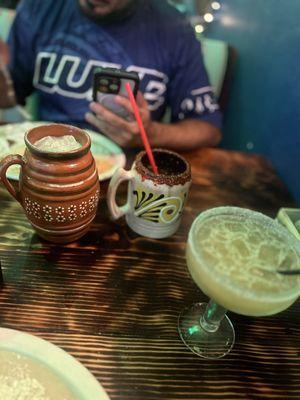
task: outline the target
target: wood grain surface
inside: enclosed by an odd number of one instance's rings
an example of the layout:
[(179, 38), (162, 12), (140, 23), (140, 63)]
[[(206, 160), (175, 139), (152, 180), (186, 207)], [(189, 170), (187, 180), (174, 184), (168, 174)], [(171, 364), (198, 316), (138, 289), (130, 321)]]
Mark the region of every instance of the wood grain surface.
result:
[[(299, 302), (280, 314), (269, 317), (251, 318), (229, 313), (236, 330), (236, 343), (231, 353), (221, 360), (210, 361), (197, 357), (184, 346), (177, 333), (177, 317), (184, 306), (206, 299), (189, 276), (185, 261), (185, 246), (189, 228), (194, 218), (204, 209), (222, 205), (234, 205), (259, 210), (274, 217), (280, 207), (292, 205), (292, 200), (270, 165), (261, 157), (215, 149), (207, 149), (186, 155), (192, 164), (193, 184), (180, 229), (171, 239), (153, 240), (138, 236), (126, 226), (124, 220), (110, 222), (105, 202), (106, 183), (102, 184), (98, 214), (89, 232), (78, 242), (62, 246), (45, 242), (35, 235), (18, 203), (0, 186), (0, 254), (5, 282), (0, 294), (0, 325), (34, 334), (57, 344), (80, 360), (99, 380), (112, 400), (173, 399), (300, 399), (300, 351)], [(124, 201), (126, 188), (122, 187), (119, 201)]]

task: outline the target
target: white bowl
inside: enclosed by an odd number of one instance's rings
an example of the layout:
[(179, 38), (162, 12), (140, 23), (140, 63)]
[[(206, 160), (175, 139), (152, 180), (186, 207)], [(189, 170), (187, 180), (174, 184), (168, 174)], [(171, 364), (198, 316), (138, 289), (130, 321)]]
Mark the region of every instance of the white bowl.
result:
[(94, 377), (80, 362), (60, 348), (49, 342), (32, 335), (18, 331), (4, 328), (0, 328), (0, 349), (16, 352), (40, 362), (49, 367), (72, 391), (78, 400), (109, 400), (109, 398), (100, 384)]

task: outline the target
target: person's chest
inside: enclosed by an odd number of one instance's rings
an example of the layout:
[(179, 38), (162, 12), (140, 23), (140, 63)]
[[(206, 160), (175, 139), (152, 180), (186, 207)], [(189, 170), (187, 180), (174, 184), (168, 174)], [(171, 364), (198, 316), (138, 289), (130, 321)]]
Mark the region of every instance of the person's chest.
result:
[(48, 29), (40, 34), (35, 46), (35, 56), (34, 85), (37, 89), (47, 93), (56, 94), (67, 97), (90, 101), (92, 97), (92, 91), (93, 73), (96, 67), (122, 68), (128, 71), (134, 71), (138, 73), (141, 79), (140, 88), (149, 104), (150, 110), (154, 112), (164, 107), (166, 99), (169, 78), (170, 62), (167, 51), (160, 44), (155, 33), (147, 32), (146, 27), (140, 26), (140, 31), (138, 27), (130, 26), (102, 27), (83, 18), (75, 18), (62, 26), (58, 24), (51, 26), (51, 33)]

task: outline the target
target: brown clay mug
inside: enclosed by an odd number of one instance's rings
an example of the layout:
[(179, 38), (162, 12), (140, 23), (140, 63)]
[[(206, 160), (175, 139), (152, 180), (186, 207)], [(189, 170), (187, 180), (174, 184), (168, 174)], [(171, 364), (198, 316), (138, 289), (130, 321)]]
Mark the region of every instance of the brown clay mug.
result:
[[(60, 124), (51, 124), (36, 127), (28, 131), (25, 135), (26, 149), (24, 155), (9, 155), (0, 161), (0, 179), (10, 193), (23, 207), (27, 217), (34, 228), (41, 237), (51, 242), (64, 243), (75, 241), (86, 233), (96, 214), (100, 191), (99, 180), (95, 162), (90, 150), (91, 142), (90, 137), (82, 130), (72, 126)], [(62, 136), (71, 134), (82, 145), (78, 149), (66, 152), (49, 152), (38, 149), (33, 143), (46, 136)], [(18, 186), (16, 190), (6, 177), (6, 171), (13, 163), (21, 166)]]

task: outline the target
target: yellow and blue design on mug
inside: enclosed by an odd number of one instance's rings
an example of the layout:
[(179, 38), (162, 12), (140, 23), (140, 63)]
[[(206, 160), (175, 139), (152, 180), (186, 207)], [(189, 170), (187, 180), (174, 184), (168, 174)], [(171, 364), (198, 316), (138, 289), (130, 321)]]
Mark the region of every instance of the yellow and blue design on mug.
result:
[[(115, 173), (109, 185), (107, 201), (109, 209), (113, 219), (117, 219), (124, 215), (128, 224), (133, 230), (141, 235), (154, 238), (161, 238), (170, 236), (175, 233), (180, 224), (181, 216), (187, 197), (191, 181), (191, 171), (189, 163), (177, 153), (168, 150), (156, 149), (153, 151), (159, 174), (154, 174), (151, 169), (145, 152), (139, 153), (130, 171), (119, 168)], [(127, 197), (127, 203), (121, 207), (117, 206), (115, 199), (118, 186), (124, 179), (129, 181)]]

